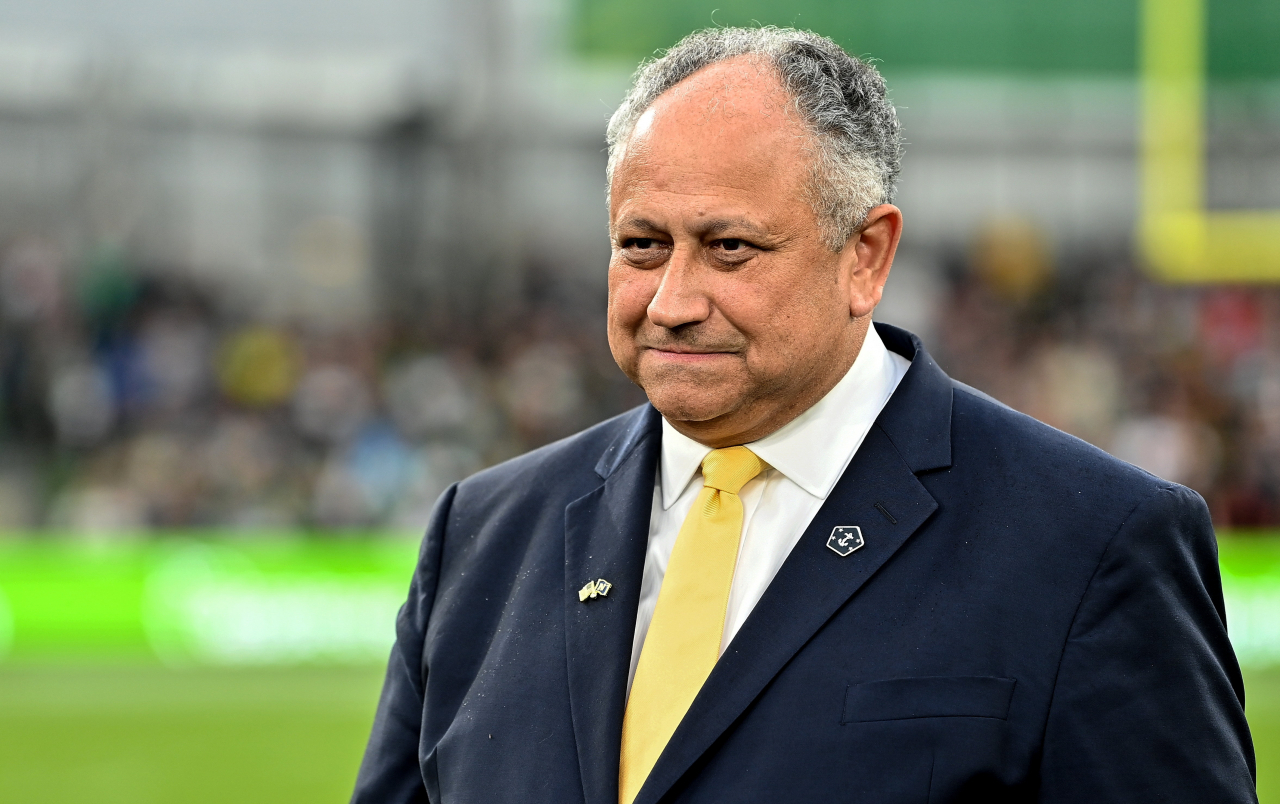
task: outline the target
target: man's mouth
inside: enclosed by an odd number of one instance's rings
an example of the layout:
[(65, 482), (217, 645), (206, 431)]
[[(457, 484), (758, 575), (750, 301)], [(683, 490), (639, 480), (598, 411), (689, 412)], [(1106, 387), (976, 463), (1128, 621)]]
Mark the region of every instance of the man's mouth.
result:
[(660, 346), (646, 347), (647, 351), (653, 353), (655, 357), (666, 362), (693, 364), (702, 363), (729, 356), (734, 353), (726, 350), (703, 349), (671, 345), (673, 346)]

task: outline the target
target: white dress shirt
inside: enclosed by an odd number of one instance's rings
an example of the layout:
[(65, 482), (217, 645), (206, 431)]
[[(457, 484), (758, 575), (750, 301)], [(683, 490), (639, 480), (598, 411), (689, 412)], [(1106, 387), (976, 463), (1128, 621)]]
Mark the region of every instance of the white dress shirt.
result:
[[(777, 431), (747, 446), (768, 466), (739, 491), (744, 510), (744, 523), (720, 648), (722, 655), (847, 467), (880, 412), (911, 364), (907, 359), (887, 350), (873, 326), (869, 330), (857, 358), (844, 377), (817, 403)], [(661, 456), (654, 491), (648, 545), (644, 567), (630, 669), (631, 680), (648, 630), (672, 549), (685, 518), (704, 485), (699, 465), (711, 449), (679, 433), (663, 418)]]

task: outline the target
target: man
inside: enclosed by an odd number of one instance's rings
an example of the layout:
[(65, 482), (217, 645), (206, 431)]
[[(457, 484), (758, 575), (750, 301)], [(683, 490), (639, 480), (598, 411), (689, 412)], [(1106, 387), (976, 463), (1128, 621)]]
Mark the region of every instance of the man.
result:
[(878, 73), (822, 37), (790, 30), (715, 29), (693, 35), (641, 71), (609, 127), (610, 236), (609, 342), (619, 366), (649, 395), (649, 405), (466, 480), (444, 494), (427, 528), (354, 802), (581, 802), (585, 804), (777, 801), (945, 802), (1254, 802), (1254, 767), (1239, 671), (1227, 639), (1213, 533), (1204, 504), (1195, 493), (1135, 469), (948, 379), (911, 334), (870, 323), (900, 236), (903, 214), (891, 204), (901, 148), (896, 117)]

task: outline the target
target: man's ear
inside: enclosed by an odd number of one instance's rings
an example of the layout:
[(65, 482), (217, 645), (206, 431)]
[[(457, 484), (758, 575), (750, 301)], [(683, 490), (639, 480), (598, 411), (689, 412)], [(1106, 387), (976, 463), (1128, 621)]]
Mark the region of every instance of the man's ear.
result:
[(883, 288), (890, 271), (903, 226), (903, 217), (900, 209), (891, 204), (882, 204), (869, 211), (861, 229), (849, 238), (840, 256), (840, 263), (847, 279), (851, 317), (858, 318), (870, 315), (881, 298)]

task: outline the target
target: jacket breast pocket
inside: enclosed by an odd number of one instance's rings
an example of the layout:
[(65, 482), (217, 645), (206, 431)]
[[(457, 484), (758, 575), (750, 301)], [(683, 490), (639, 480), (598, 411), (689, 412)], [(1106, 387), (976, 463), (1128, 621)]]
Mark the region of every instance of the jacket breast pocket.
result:
[(1007, 719), (1016, 680), (1008, 678), (970, 676), (950, 677), (915, 677), (881, 680), (848, 685), (841, 720), (841, 724), (928, 718), (965, 717)]

